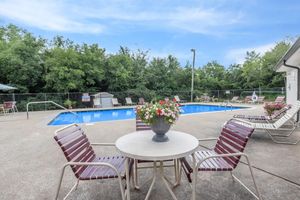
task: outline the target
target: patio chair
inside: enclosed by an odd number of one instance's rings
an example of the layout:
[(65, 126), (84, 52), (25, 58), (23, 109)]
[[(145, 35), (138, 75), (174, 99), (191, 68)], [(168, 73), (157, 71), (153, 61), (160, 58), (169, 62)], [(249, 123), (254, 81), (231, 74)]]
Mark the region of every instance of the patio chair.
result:
[(145, 105), (143, 104), (147, 103), (142, 96), (141, 98), (140, 96), (138, 104), (141, 105)]
[[(97, 157), (94, 151), (92, 146), (114, 146), (114, 144), (100, 143), (90, 143), (87, 137), (81, 127), (76, 124), (72, 124), (56, 131), (54, 138), (55, 140), (61, 148), (68, 162), (64, 165), (62, 169), (56, 194), (55, 199), (58, 199), (60, 189), (66, 167), (70, 166), (77, 180), (75, 184), (67, 194), (64, 198), (65, 199), (69, 196), (72, 191), (77, 189), (79, 181), (97, 180), (112, 179), (117, 179), (118, 181), (121, 192), (122, 200), (126, 200), (126, 189), (129, 189), (129, 186), (124, 188), (122, 181), (123, 180), (131, 177), (126, 177), (125, 169), (125, 165), (126, 159), (122, 156), (115, 156)], [(132, 166), (132, 162), (129, 165), (130, 168)]]
[(265, 97), (266, 96), (259, 96), (257, 100), (257, 103), (264, 103)]
[(200, 97), (203, 102), (210, 102), (211, 98), (207, 95), (203, 95)]
[(239, 96), (234, 96), (230, 101), (230, 102), (235, 103), (240, 103), (242, 101), (239, 101)]
[(237, 118), (252, 121), (261, 121), (266, 122), (266, 121), (270, 122), (277, 119), (281, 116), (286, 113), (286, 111), (290, 109), (291, 107), (291, 105), (287, 105), (282, 108), (282, 109), (275, 111), (274, 112), (271, 116), (265, 115), (234, 115), (233, 118)]
[(115, 106), (121, 106), (121, 103), (119, 103), (117, 98), (112, 98), (112, 105)]
[(125, 100), (126, 101), (126, 105), (136, 105), (136, 103), (133, 103), (131, 98), (130, 97), (126, 97)]
[[(192, 164), (193, 156), (186, 157), (181, 159), (181, 168), (186, 175), (187, 179), (192, 185), (192, 199), (195, 199), (196, 191), (196, 182), (197, 176), (199, 172), (230, 172), (231, 176), (257, 199), (261, 200), (262, 198), (258, 189), (250, 162), (247, 154), (243, 153), (249, 138), (255, 129), (249, 128), (241, 125), (237, 123), (233, 120), (229, 120), (223, 127), (219, 138), (201, 139), (198, 141), (204, 141), (217, 140), (215, 147), (211, 150), (198, 151), (194, 153), (195, 158), (197, 162), (195, 169), (198, 170), (193, 170)], [(239, 179), (233, 174), (234, 169), (236, 168), (240, 161), (241, 156), (245, 158), (249, 169), (256, 193), (256, 194), (252, 191)]]
[[(154, 162), (153, 161), (143, 160), (134, 160), (133, 171), (133, 175), (134, 185), (136, 189), (139, 189), (139, 181), (138, 170), (141, 169), (153, 168), (154, 164)], [(142, 131), (151, 130), (151, 127), (147, 124), (142, 121), (142, 120), (137, 117), (136, 118), (136, 131), (141, 131), (142, 134)], [(167, 165), (163, 165), (163, 167), (175, 167), (179, 165), (178, 161), (172, 160), (172, 159), (170, 160), (166, 160), (162, 162), (165, 162), (174, 161), (174, 164), (170, 165), (172, 164)], [(139, 166), (139, 164), (143, 164), (144, 163), (151, 163), (151, 166)], [(176, 174), (177, 172), (176, 167), (175, 172)], [(177, 174), (174, 176), (178, 177), (178, 175)]]
[(5, 112), (7, 113), (11, 112), (10, 111), (14, 113), (14, 112), (18, 112), (17, 106), (16, 105), (16, 101), (7, 101), (3, 103), (3, 107)]
[(252, 101), (252, 96), (246, 96), (243, 102), (246, 103), (251, 103)]
[(5, 115), (6, 114), (3, 104), (0, 104), (0, 114), (1, 112)]
[(277, 96), (274, 102), (277, 103), (284, 103), (285, 100), (285, 96)]
[(178, 95), (177, 95), (175, 96), (174, 97), (175, 101), (179, 103), (186, 103), (188, 101), (180, 99)]
[(93, 108), (100, 108), (101, 106), (100, 98), (94, 98), (93, 101)]
[[(297, 127), (297, 123), (294, 120), (295, 115), (299, 112), (300, 108), (300, 101), (296, 101), (298, 102), (294, 105), (293, 105), (291, 109), (287, 110), (286, 113), (277, 120), (274, 122), (270, 122), (266, 121), (265, 123), (253, 122), (241, 119), (236, 118), (237, 122), (245, 126), (256, 129), (257, 130), (263, 130), (270, 136), (273, 141), (273, 142), (281, 144), (293, 144), (293, 145), (297, 144), (300, 140), (300, 139), (294, 142), (290, 142), (286, 141), (278, 140), (278, 137), (282, 138), (284, 137), (288, 137), (292, 135)], [(277, 134), (272, 133), (275, 131), (288, 131), (288, 134)]]
[(212, 103), (213, 102), (218, 102), (219, 100), (217, 97), (213, 96), (211, 98)]

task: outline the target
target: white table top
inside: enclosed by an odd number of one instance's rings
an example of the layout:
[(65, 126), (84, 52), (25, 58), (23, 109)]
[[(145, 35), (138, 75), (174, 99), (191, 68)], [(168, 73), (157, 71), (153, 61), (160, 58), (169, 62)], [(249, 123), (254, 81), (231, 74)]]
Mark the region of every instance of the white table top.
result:
[(177, 159), (191, 154), (195, 151), (199, 144), (198, 140), (193, 136), (189, 134), (181, 132), (169, 130), (166, 134), (169, 137), (169, 141), (165, 142), (155, 142), (151, 140), (154, 134), (151, 130), (148, 131), (140, 131), (131, 133), (123, 136), (119, 138), (116, 142), (116, 147), (120, 152), (124, 156), (136, 159), (145, 160), (157, 160), (157, 161), (169, 159)]

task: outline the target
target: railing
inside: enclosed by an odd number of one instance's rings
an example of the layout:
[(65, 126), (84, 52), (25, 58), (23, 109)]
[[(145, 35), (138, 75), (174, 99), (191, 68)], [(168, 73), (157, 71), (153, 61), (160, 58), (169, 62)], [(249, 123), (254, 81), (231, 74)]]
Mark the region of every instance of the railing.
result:
[(27, 113), (27, 119), (29, 119), (29, 105), (34, 104), (43, 104), (50, 103), (67, 111), (77, 116), (77, 114), (75, 112), (71, 111), (64, 107), (58, 104), (53, 101), (37, 101), (35, 102), (31, 102), (27, 103), (26, 107)]
[[(219, 106), (224, 106), (225, 107), (225, 109), (227, 109), (228, 106), (230, 106), (232, 111), (232, 107), (234, 106), (229, 101), (225, 101), (221, 103)], [(225, 111), (226, 111), (226, 110)]]

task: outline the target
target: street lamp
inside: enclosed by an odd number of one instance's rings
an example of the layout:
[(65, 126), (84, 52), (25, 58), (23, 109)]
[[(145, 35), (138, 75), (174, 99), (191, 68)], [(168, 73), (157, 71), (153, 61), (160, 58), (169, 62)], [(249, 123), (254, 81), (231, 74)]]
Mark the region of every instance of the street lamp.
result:
[(193, 102), (193, 98), (194, 86), (194, 74), (195, 60), (195, 56), (196, 50), (195, 49), (191, 49), (191, 50), (193, 53), (193, 58), (192, 69), (192, 73), (191, 88), (191, 102)]

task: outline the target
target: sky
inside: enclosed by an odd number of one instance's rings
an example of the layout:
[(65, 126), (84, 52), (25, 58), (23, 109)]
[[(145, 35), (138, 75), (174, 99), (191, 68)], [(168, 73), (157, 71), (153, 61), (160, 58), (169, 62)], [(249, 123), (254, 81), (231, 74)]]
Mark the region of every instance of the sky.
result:
[(282, 1), (266, 0), (150, 0), (47, 0), (0, 0), (0, 25), (3, 26), (11, 23), (26, 29), (37, 36), (41, 36), (50, 40), (56, 35), (60, 35), (79, 43), (97, 43), (109, 53), (116, 53), (120, 46), (125, 46), (134, 51), (139, 50), (149, 51), (149, 60), (153, 57), (165, 57), (170, 54), (178, 58), (182, 65), (192, 62), (192, 48), (196, 49), (196, 66), (201, 66), (213, 60), (227, 66), (234, 63), (242, 63), (247, 51), (255, 50), (261, 54), (273, 48), (276, 43), (290, 37), (294, 38), (300, 36), (300, 0), (286, 0)]

